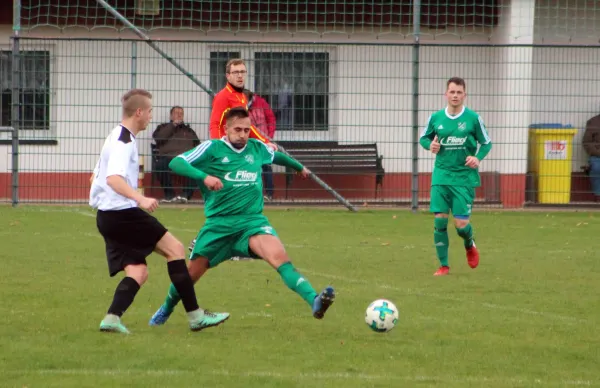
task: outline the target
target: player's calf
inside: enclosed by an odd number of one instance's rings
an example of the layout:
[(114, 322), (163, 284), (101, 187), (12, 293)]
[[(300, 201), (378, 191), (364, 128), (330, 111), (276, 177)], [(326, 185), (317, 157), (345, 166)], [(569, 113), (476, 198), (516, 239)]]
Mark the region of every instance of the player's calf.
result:
[(467, 217), (456, 217), (455, 221), (457, 230), (457, 234), (463, 239), (466, 251), (466, 255), (468, 264), (471, 268), (476, 268), (479, 263), (479, 253), (476, 247), (473, 237), (473, 229)]

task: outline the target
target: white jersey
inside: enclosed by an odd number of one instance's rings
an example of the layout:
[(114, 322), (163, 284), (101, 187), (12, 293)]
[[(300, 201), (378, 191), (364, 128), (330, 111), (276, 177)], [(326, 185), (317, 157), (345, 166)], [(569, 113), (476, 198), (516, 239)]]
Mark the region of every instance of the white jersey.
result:
[(106, 139), (102, 149), (100, 157), (94, 170), (94, 177), (91, 188), (90, 193), (89, 205), (100, 210), (119, 210), (137, 207), (137, 202), (117, 193), (106, 183), (107, 177), (114, 175), (118, 175), (124, 178), (129, 186), (136, 190), (138, 186), (138, 151), (135, 137), (125, 126), (119, 125), (114, 128)]

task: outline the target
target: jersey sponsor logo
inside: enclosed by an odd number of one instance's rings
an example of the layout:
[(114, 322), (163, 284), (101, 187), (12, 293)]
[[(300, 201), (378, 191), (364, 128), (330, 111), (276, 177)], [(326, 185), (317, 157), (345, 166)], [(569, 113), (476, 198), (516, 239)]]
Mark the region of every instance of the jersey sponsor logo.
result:
[[(250, 172), (242, 170), (243, 171), (231, 172), (227, 173), (224, 177), (225, 180), (232, 182), (253, 182), (257, 180), (258, 174), (254, 172)], [(235, 176), (231, 176), (231, 174), (235, 174)]]
[(467, 137), (462, 137), (450, 136), (441, 140), (441, 145), (446, 146), (463, 146), (467, 139)]

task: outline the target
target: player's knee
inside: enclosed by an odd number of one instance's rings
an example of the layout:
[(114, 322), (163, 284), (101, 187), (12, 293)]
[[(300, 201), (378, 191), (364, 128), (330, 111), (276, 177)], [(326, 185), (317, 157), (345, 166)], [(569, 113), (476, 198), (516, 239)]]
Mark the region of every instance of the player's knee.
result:
[(454, 223), (456, 228), (458, 229), (462, 229), (466, 227), (469, 223), (471, 221), (467, 218), (455, 218)]
[(127, 276), (133, 279), (141, 286), (147, 281), (149, 273), (146, 265), (141, 264), (139, 265), (129, 265), (125, 268), (125, 272)]
[(270, 264), (275, 268), (277, 268), (282, 265), (290, 261), (288, 255), (283, 247), (279, 247), (274, 249), (269, 250), (264, 253), (262, 258)]
[(185, 258), (186, 256), (185, 248), (183, 244), (171, 234), (167, 233), (159, 242), (157, 245), (158, 250), (165, 256), (168, 261)]

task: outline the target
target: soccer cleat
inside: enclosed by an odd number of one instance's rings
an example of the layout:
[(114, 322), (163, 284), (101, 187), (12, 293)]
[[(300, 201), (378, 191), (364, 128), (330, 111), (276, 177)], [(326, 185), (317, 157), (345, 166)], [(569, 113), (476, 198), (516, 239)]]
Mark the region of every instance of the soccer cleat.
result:
[(112, 319), (108, 315), (100, 324), (100, 332), (106, 332), (126, 334), (130, 334), (129, 330), (123, 325), (118, 317), (116, 319)]
[(317, 319), (322, 319), (325, 313), (329, 307), (333, 304), (335, 297), (335, 293), (334, 289), (330, 286), (328, 286), (318, 295), (314, 298), (312, 309), (313, 316)]
[(150, 319), (149, 324), (151, 326), (157, 326), (165, 324), (172, 312), (172, 311), (169, 312), (168, 310), (163, 307), (165, 306), (161, 306)]
[(477, 267), (479, 263), (479, 253), (474, 242), (473, 241), (473, 245), (471, 247), (466, 249), (467, 261), (469, 266), (473, 269)]
[(202, 330), (206, 328), (217, 326), (222, 323), (229, 319), (229, 313), (213, 313), (206, 310), (202, 313), (201, 309), (198, 317), (190, 320), (189, 323), (191, 331), (198, 331)]
[(451, 269), (447, 266), (441, 266), (434, 274), (434, 276), (442, 276), (449, 275), (449, 270)]

